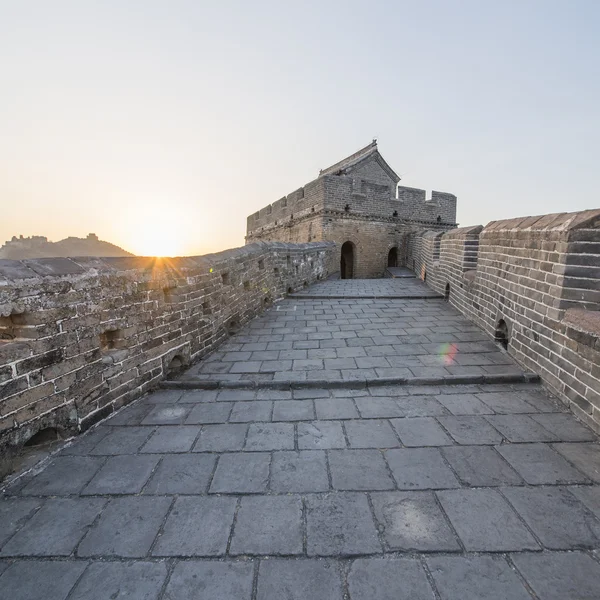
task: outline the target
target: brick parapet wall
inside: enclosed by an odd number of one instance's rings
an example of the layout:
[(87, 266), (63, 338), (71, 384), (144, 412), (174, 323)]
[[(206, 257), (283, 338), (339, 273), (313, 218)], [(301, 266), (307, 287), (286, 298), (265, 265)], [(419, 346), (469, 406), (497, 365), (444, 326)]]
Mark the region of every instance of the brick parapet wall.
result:
[[(442, 234), (439, 261), (433, 258), (434, 244), (424, 243), (436, 234), (422, 235), (410, 245), (407, 264), (424, 265), (427, 283), (442, 294), (449, 284), (450, 293), (449, 301), (464, 314), (480, 325), (491, 336), (496, 336), (498, 324), (503, 319), (509, 330), (508, 351), (525, 367), (539, 374), (547, 385), (591, 425), (600, 431), (600, 333), (586, 326), (585, 311), (600, 311), (600, 210), (492, 222), (483, 230), (464, 228)], [(565, 320), (568, 311), (581, 311), (578, 328)]]
[(20, 445), (41, 429), (51, 426), (75, 433), (156, 386), (171, 370), (186, 366), (206, 356), (233, 332), (291, 289), (296, 290), (328, 275), (337, 258), (334, 243), (288, 244), (274, 242), (254, 244), (212, 255), (172, 259), (122, 258), (43, 259), (20, 261), (0, 260), (0, 447)]

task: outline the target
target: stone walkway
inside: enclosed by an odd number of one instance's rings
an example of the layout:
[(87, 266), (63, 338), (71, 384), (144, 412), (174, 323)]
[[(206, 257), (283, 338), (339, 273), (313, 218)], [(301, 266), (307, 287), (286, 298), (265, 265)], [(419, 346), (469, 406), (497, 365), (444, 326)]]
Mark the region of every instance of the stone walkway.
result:
[[(162, 390), (148, 395), (69, 444), (37, 471), (17, 479), (0, 497), (0, 599), (21, 600), (141, 599), (146, 600), (563, 600), (600, 599), (600, 446), (595, 435), (534, 383), (448, 385), (441, 379), (439, 385), (391, 385), (355, 383), (352, 387), (304, 385), (281, 390), (251, 384), (251, 389)], [(455, 314), (448, 306), (431, 299), (408, 319)], [(257, 334), (277, 313), (275, 309), (250, 326)]]

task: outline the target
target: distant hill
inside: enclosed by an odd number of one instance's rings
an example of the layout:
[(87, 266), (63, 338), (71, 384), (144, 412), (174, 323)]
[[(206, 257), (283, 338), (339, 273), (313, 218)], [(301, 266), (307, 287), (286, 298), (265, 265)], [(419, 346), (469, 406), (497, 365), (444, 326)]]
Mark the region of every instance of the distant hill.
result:
[(117, 246), (108, 242), (99, 240), (95, 234), (91, 233), (85, 238), (70, 237), (56, 242), (50, 242), (45, 236), (19, 237), (14, 236), (11, 240), (6, 242), (0, 249), (0, 259), (10, 259), (17, 260), (33, 258), (90, 256), (101, 257), (134, 256), (132, 254)]

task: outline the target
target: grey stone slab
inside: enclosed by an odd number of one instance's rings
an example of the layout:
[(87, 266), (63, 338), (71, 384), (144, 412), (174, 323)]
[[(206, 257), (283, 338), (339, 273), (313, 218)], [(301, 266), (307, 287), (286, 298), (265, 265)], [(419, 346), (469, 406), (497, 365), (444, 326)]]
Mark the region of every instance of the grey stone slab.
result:
[(439, 594), (442, 600), (530, 600), (530, 596), (518, 576), (502, 556), (440, 556), (425, 558)]
[(380, 418), (401, 417), (405, 415), (404, 411), (399, 407), (395, 398), (387, 397), (374, 397), (370, 396), (366, 397), (356, 398), (355, 401), (361, 416), (364, 418)]
[(162, 534), (157, 540), (152, 551), (153, 556), (219, 556), (225, 554), (235, 511), (236, 499), (232, 497), (201, 497), (188, 496), (177, 498), (164, 526)]
[(423, 567), (418, 560), (412, 559), (384, 557), (357, 559), (351, 564), (348, 576), (348, 583), (350, 594), (352, 599), (387, 600), (433, 600), (434, 596)]
[(229, 420), (232, 423), (238, 423), (259, 422), (263, 421), (267, 422), (271, 420), (271, 415), (273, 408), (273, 401), (247, 401), (245, 402), (236, 402), (233, 407)]
[(89, 530), (87, 534), (78, 547), (77, 555), (81, 557), (103, 556), (132, 557), (144, 557), (148, 553), (171, 504), (172, 499), (167, 497), (155, 497), (135, 497), (113, 498), (103, 511), (99, 519)]
[(452, 445), (453, 442), (433, 417), (418, 417), (415, 418), (392, 419), (391, 423), (399, 436), (401, 441), (404, 446), (412, 447), (427, 446), (439, 446)]
[(167, 389), (163, 390), (159, 390), (152, 392), (142, 399), (142, 403), (154, 405), (167, 404), (173, 404), (178, 402), (184, 394), (183, 390), (173, 389)]
[(159, 495), (168, 494), (202, 494), (206, 493), (215, 465), (217, 457), (212, 455), (194, 455), (184, 454), (165, 456), (144, 488), (143, 493)]
[(0, 578), (0, 600), (65, 600), (73, 587), (87, 566), (87, 562), (63, 561), (48, 561), (33, 560), (29, 561), (16, 561), (7, 568)]
[(499, 444), (503, 438), (501, 434), (486, 421), (484, 417), (480, 416), (449, 416), (447, 417), (438, 417), (438, 420), (441, 424), (459, 444), (470, 445), (484, 445)]
[(467, 551), (486, 551), (497, 552), (538, 549), (538, 545), (533, 537), (507, 502), (495, 489), (475, 489), (447, 490), (437, 492), (438, 497), (455, 530), (458, 534)]
[(600, 447), (598, 444), (584, 443), (562, 443), (558, 444), (553, 444), (554, 448), (558, 451), (579, 470), (595, 482), (600, 484)]
[(259, 570), (257, 592), (257, 600), (342, 600), (343, 597), (341, 575), (338, 564), (334, 561), (309, 559), (295, 560), (274, 559), (261, 561)]
[(600, 565), (587, 554), (579, 552), (553, 552), (551, 553), (522, 553), (513, 555), (512, 560), (520, 572), (536, 594), (538, 598), (545, 600), (591, 600), (600, 598)]
[(35, 510), (41, 506), (42, 500), (30, 498), (0, 498), (0, 547), (31, 517)]
[(466, 394), (445, 394), (436, 396), (436, 399), (454, 415), (470, 415), (493, 414), (493, 410), (475, 396), (475, 394), (468, 393)]
[(167, 565), (163, 562), (148, 562), (136, 561), (134, 562), (97, 562), (90, 565), (70, 596), (70, 600), (103, 600), (107, 599), (116, 600), (120, 599), (143, 600), (157, 600), (167, 575)]
[(83, 456), (88, 455), (91, 451), (104, 437), (110, 433), (111, 428), (107, 426), (102, 425), (91, 429), (75, 438), (64, 448), (60, 452), (60, 456)]
[(0, 554), (4, 556), (69, 556), (77, 544), (106, 503), (106, 499), (96, 498), (80, 498), (72, 499), (58, 498), (46, 500), (44, 504), (3, 547)]
[(293, 390), (293, 398), (297, 400), (300, 399), (305, 399), (326, 398), (330, 397), (330, 390), (321, 388), (302, 388)]
[(308, 359), (304, 360), (293, 360), (293, 370), (298, 371), (320, 370), (324, 370), (324, 364), (322, 359)]
[(247, 496), (242, 498), (236, 519), (230, 550), (230, 555), (300, 555), (303, 551), (302, 514), (302, 502), (300, 496)]
[(558, 441), (560, 438), (545, 429), (528, 415), (496, 415), (485, 417), (507, 440), (514, 443), (537, 442)]
[(537, 487), (535, 488), (505, 488), (503, 492), (517, 511), (530, 527), (546, 548), (555, 549), (598, 548), (600, 541), (600, 521), (572, 495), (567, 490), (556, 487)]
[(229, 371), (231, 373), (259, 373), (262, 362), (260, 361), (241, 361), (239, 362), (233, 362)]
[(142, 425), (174, 425), (183, 423), (191, 410), (191, 406), (187, 404), (170, 405), (169, 404), (155, 406), (142, 421)]
[(251, 401), (255, 399), (257, 394), (255, 390), (232, 389), (230, 390), (225, 390), (218, 392), (217, 401), (222, 402), (232, 402)]
[(386, 458), (399, 489), (411, 490), (424, 489), (439, 489), (460, 487), (460, 484), (451, 470), (446, 464), (437, 448), (407, 448), (405, 449), (393, 449), (386, 451)]
[(419, 395), (414, 395), (399, 397), (395, 399), (397, 404), (400, 409), (402, 414), (397, 416), (412, 417), (439, 416), (449, 414), (448, 410), (437, 401), (435, 397), (424, 394), (425, 390), (425, 386), (419, 388)]
[(152, 408), (150, 404), (135, 403), (134, 405), (125, 407), (109, 419), (107, 424), (111, 426), (130, 426), (139, 425)]
[(390, 448), (399, 447), (400, 443), (388, 421), (377, 419), (371, 419), (369, 420), (358, 420), (346, 421), (344, 425), (348, 439), (351, 448)]
[(57, 458), (41, 472), (35, 476), (20, 492), (24, 495), (66, 495), (78, 493), (90, 480), (106, 460), (101, 457), (71, 456), (57, 457)]
[(275, 401), (272, 418), (273, 421), (303, 421), (315, 419), (314, 409), (312, 400), (285, 400), (283, 401)]
[(493, 447), (483, 446), (455, 446), (444, 448), (442, 452), (447, 461), (463, 483), (467, 485), (476, 487), (508, 485), (519, 485), (523, 483), (522, 479), (517, 473), (497, 452)]
[(316, 413), (318, 419), (349, 419), (358, 418), (359, 414), (353, 400), (350, 398), (323, 398), (314, 400)]
[(125, 455), (110, 457), (107, 461), (81, 493), (84, 494), (135, 494), (140, 492), (159, 461), (159, 457), (155, 455)]
[(333, 487), (337, 490), (382, 490), (393, 489), (395, 485), (389, 473), (380, 450), (331, 450), (328, 455)]
[(210, 488), (210, 493), (251, 493), (266, 492), (268, 483), (271, 457), (269, 453), (234, 453), (221, 455)]
[(479, 399), (496, 413), (504, 414), (534, 413), (538, 411), (531, 405), (526, 402), (517, 392), (506, 391), (504, 392), (482, 393), (477, 394), (477, 398)]
[(232, 409), (232, 404), (228, 402), (218, 402), (210, 404), (199, 404), (193, 407), (185, 422), (187, 424), (202, 424), (223, 423), (227, 422), (230, 413)]
[(154, 427), (120, 427), (115, 429), (101, 440), (90, 453), (93, 455), (116, 455), (135, 454), (148, 439), (154, 430)]
[(181, 561), (176, 564), (165, 591), (164, 600), (199, 600), (205, 598), (211, 600), (251, 600), (252, 592), (254, 565), (248, 561), (234, 561), (222, 562), (197, 560), (199, 561)]
[(219, 393), (217, 390), (190, 390), (184, 392), (179, 401), (180, 404), (189, 403), (196, 403), (215, 402)]
[(333, 493), (322, 495), (310, 495), (305, 498), (306, 510), (307, 552), (309, 556), (346, 556), (378, 553), (382, 550), (367, 499), (366, 494), (352, 493)]
[(346, 447), (346, 442), (341, 422), (331, 421), (315, 421), (307, 423), (300, 423), (297, 425), (298, 437), (298, 445), (299, 449), (315, 450), (318, 449), (337, 449)]
[(527, 482), (534, 485), (547, 484), (586, 483), (587, 478), (550, 447), (546, 444), (536, 443), (534, 444), (502, 445), (497, 448), (498, 451)]
[(515, 385), (518, 390), (518, 395), (536, 410), (541, 413), (557, 413), (561, 412), (565, 413), (569, 413), (569, 408), (559, 400), (548, 393), (540, 386), (536, 386), (526, 385), (522, 386), (524, 389)]
[(254, 451), (289, 450), (294, 449), (294, 425), (291, 423), (251, 423), (249, 427), (246, 441), (245, 450)]
[(274, 452), (272, 457), (270, 489), (276, 492), (283, 493), (306, 492), (316, 492), (327, 491), (329, 487), (325, 452), (304, 450), (299, 452), (287, 451)]
[(188, 426), (180, 425), (178, 426), (170, 426), (158, 427), (141, 449), (140, 452), (145, 453), (170, 453), (189, 452), (200, 432), (200, 426)]
[(572, 486), (568, 488), (570, 492), (580, 500), (589, 510), (595, 514), (597, 518), (600, 518), (600, 486)]
[(213, 425), (204, 425), (200, 435), (194, 447), (194, 452), (224, 452), (239, 451), (243, 449), (245, 441), (248, 425), (244, 424), (215, 424)]
[(378, 492), (370, 494), (379, 528), (388, 549), (403, 551), (456, 551), (461, 549), (456, 537), (447, 522), (432, 492)]
[(546, 414), (532, 415), (532, 418), (548, 431), (555, 436), (555, 439), (566, 442), (575, 442), (596, 441), (597, 437), (591, 430), (577, 420), (573, 415), (567, 414), (553, 413), (555, 414)]
[(272, 373), (280, 371), (286, 371), (291, 370), (292, 366), (292, 360), (266, 360), (261, 363), (260, 372), (264, 373), (265, 372)]

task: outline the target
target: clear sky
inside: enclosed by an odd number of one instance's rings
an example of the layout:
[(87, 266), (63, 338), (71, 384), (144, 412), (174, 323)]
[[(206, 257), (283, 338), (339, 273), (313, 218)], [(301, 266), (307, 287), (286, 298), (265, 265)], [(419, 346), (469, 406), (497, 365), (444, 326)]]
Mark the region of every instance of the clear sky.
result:
[(199, 254), (244, 244), (245, 216), (315, 178), (319, 171), (377, 138), (382, 153), (406, 185), (455, 193), (458, 197), (458, 220), (463, 226), (516, 216), (599, 207), (597, 188), (600, 130), (600, 2), (577, 0), (332, 1), (132, 0), (0, 0), (0, 243), (14, 234), (46, 235), (52, 240), (93, 232), (136, 253)]

